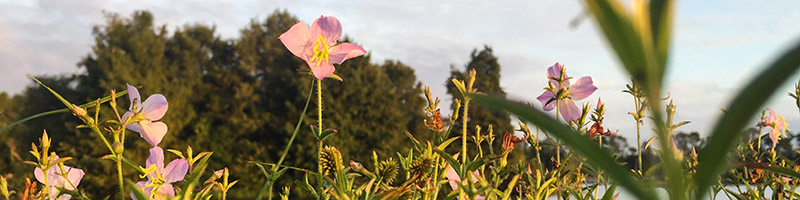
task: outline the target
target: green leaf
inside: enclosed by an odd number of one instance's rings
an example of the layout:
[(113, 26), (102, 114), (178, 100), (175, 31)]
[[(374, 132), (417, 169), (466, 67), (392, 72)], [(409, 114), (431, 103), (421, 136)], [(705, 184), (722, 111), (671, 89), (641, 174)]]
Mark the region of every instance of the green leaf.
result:
[[(71, 112), (68, 108), (63, 108), (65, 109), (60, 109), (56, 110), (48, 111), (32, 115), (23, 119), (16, 121), (13, 122), (1, 128), (0, 127), (0, 132), (6, 131), (7, 130), (15, 126), (30, 120), (45, 116), (51, 115), (54, 114)], [(97, 101), (91, 101), (89, 102), (78, 106), (85, 109), (96, 106)], [(104, 103), (109, 101), (111, 100), (111, 96), (107, 96), (103, 98), (102, 98), (100, 102), (100, 103)], [(117, 95), (113, 98), (117, 98), (127, 94), (127, 90), (115, 94)]]
[(800, 43), (796, 43), (793, 47), (784, 53), (746, 85), (736, 96), (730, 104), (725, 110), (727, 110), (717, 122), (708, 139), (708, 145), (699, 152), (698, 167), (697, 172), (698, 176), (696, 180), (697, 184), (696, 196), (701, 197), (705, 196), (709, 187), (715, 183), (721, 173), (725, 172), (729, 165), (728, 161), (729, 155), (739, 140), (745, 133), (743, 129), (760, 109), (775, 92), (779, 87), (783, 83), (800, 68)]
[(592, 164), (603, 170), (616, 180), (621, 185), (626, 188), (635, 196), (640, 199), (657, 199), (654, 192), (651, 189), (644, 186), (635, 177), (633, 173), (620, 167), (612, 156), (605, 150), (600, 147), (596, 142), (592, 141), (576, 132), (540, 111), (534, 109), (525, 105), (498, 98), (481, 95), (472, 95), (473, 100), (478, 103), (494, 109), (506, 111), (516, 115), (522, 120), (531, 123), (550, 133), (572, 149), (582, 155)]
[(602, 198), (602, 200), (613, 200), (615, 195), (614, 194), (617, 186), (616, 184), (612, 184), (605, 193)]
[(418, 151), (422, 151), (423, 148), (418, 140), (414, 138), (414, 137), (410, 132), (406, 131), (406, 135), (412, 142), (415, 147)]

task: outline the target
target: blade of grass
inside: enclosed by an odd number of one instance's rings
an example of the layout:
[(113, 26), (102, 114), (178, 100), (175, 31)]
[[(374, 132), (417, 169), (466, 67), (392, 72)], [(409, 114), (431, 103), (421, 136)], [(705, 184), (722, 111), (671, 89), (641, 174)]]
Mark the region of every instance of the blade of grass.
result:
[(700, 198), (706, 195), (708, 188), (713, 184), (720, 174), (724, 172), (729, 165), (728, 160), (730, 152), (744, 133), (743, 129), (758, 111), (775, 92), (782, 83), (783, 83), (800, 68), (800, 42), (794, 44), (794, 45), (794, 46), (784, 53), (751, 81), (739, 92), (730, 104), (725, 110), (727, 110), (717, 122), (711, 134), (708, 139), (708, 145), (700, 151), (697, 174), (699, 175), (696, 180), (698, 187), (696, 191), (696, 196)]
[(574, 131), (570, 128), (559, 123), (554, 119), (542, 112), (521, 104), (498, 98), (481, 95), (471, 95), (474, 101), (494, 109), (506, 111), (514, 114), (524, 121), (532, 123), (544, 130), (550, 133), (572, 149), (585, 157), (592, 164), (602, 169), (614, 179), (622, 186), (629, 190), (633, 195), (640, 199), (658, 199), (654, 192), (636, 179), (633, 173), (619, 166), (611, 155), (607, 151), (602, 149), (597, 143), (590, 140)]
[[(61, 113), (66, 113), (71, 111), (65, 107), (64, 109), (60, 109), (56, 110), (48, 111), (32, 115), (23, 119), (13, 122), (1, 128), (0, 127), (0, 132), (6, 131), (7, 130), (15, 126), (30, 120), (49, 115)], [(96, 106), (96, 101), (92, 101), (78, 106), (84, 109), (90, 108)], [(101, 98), (101, 104), (107, 102), (111, 100), (111, 95)], [(113, 98), (118, 98), (126, 94), (127, 94), (127, 89), (123, 91), (118, 93), (117, 92), (115, 97)]]

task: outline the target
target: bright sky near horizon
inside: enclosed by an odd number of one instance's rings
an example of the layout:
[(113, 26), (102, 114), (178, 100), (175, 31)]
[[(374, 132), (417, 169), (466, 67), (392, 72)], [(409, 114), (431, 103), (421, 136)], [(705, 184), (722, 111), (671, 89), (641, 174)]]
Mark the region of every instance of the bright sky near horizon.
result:
[[(621, 130), (619, 134), (635, 139), (634, 121), (626, 113), (633, 110), (633, 101), (629, 95), (621, 92), (628, 80), (591, 19), (584, 17), (581, 1), (546, 0), (526, 1), (437, 1), (417, 0), (395, 1), (386, 0), (326, 1), (210, 1), (196, 2), (56, 0), (38, 1), (0, 1), (0, 86), (0, 90), (18, 94), (29, 82), (25, 74), (81, 73), (75, 64), (90, 52), (94, 41), (91, 32), (92, 26), (105, 24), (103, 11), (129, 16), (135, 9), (152, 11), (157, 25), (165, 24), (172, 30), (186, 24), (198, 23), (216, 26), (220, 37), (227, 39), (239, 37), (239, 31), (252, 20), (261, 21), (277, 9), (285, 9), (308, 24), (321, 15), (337, 17), (343, 25), (344, 33), (352, 38), (372, 55), (373, 62), (382, 63), (384, 59), (399, 60), (414, 68), (419, 80), (431, 87), (435, 95), (444, 100), (443, 107), (449, 105), (450, 99), (445, 93), (445, 85), (451, 66), (462, 71), (472, 50), (487, 45), (492, 47), (502, 67), (501, 85), (511, 98), (534, 101), (546, 85), (545, 69), (556, 62), (565, 64), (568, 74), (574, 77), (591, 76), (599, 90), (581, 103), (595, 103), (600, 96), (607, 105), (606, 127)], [(677, 106), (676, 120), (692, 122), (678, 130), (708, 132), (722, 109), (743, 84), (792, 43), (800, 41), (800, 1), (786, 0), (763, 2), (740, 0), (726, 1), (678, 1), (666, 90), (671, 93)], [(800, 76), (796, 75), (772, 99), (768, 106), (789, 119), (790, 127), (800, 129), (800, 113), (787, 94)], [(577, 26), (570, 26), (575, 18), (583, 18)]]

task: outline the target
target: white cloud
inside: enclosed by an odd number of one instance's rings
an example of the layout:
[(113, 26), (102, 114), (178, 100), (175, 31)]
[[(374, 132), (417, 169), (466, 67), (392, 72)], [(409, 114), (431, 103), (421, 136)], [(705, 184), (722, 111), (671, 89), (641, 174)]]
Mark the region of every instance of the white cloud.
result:
[[(213, 24), (222, 38), (235, 38), (251, 19), (260, 21), (277, 9), (286, 9), (303, 21), (310, 22), (321, 15), (334, 15), (342, 21), (345, 34), (369, 50), (375, 62), (381, 63), (385, 59), (399, 60), (415, 68), (418, 78), (443, 100), (447, 100), (444, 84), (452, 65), (461, 70), (468, 61), (470, 51), (486, 44), (492, 47), (503, 68), (501, 85), (512, 98), (533, 100), (545, 85), (545, 69), (556, 61), (566, 64), (569, 74), (577, 77), (591, 75), (600, 89), (585, 102), (595, 103), (597, 97), (602, 97), (608, 106), (608, 126), (621, 128), (621, 134), (630, 134), (635, 129), (628, 113), (633, 108), (630, 96), (621, 92), (628, 81), (615, 56), (607, 46), (591, 19), (585, 17), (577, 27), (571, 27), (571, 22), (585, 12), (578, 1), (543, 0), (539, 1), (481, 1), (477, 0), (448, 2), (418, 0), (400, 1), (278, 1), (204, 1), (199, 3), (134, 1), (0, 1), (0, 71), (5, 72), (0, 82), (0, 91), (20, 92), (28, 81), (24, 74), (78, 73), (76, 63), (92, 50), (91, 26), (105, 24), (102, 10), (128, 16), (135, 10), (149, 10), (154, 14), (156, 25), (167, 24), (169, 31), (188, 23)], [(678, 1), (675, 36), (667, 87), (678, 105), (677, 119), (693, 121), (682, 129), (686, 131), (708, 131), (720, 107), (724, 107), (731, 95), (785, 44), (800, 35), (800, 13), (794, 12), (799, 2), (783, 1), (764, 3), (739, 0), (722, 2)], [(788, 118), (800, 119), (792, 103), (783, 92), (778, 92), (777, 97), (768, 106), (782, 109)], [(444, 109), (448, 111), (449, 102), (442, 102)], [(793, 120), (791, 126), (800, 125), (800, 120)], [(788, 86), (778, 91), (792, 91)]]

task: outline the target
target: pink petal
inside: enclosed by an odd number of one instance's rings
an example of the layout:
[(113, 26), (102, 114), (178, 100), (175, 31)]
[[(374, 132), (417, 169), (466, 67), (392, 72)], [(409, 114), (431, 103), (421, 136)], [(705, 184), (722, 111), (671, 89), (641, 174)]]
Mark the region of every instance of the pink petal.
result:
[(142, 100), (139, 93), (137, 88), (128, 84), (127, 83), (128, 96), (131, 103), (129, 107), (129, 110), (132, 110), (134, 104), (136, 103), (137, 111), (141, 109), (141, 108), (140, 104)]
[(63, 169), (67, 171), (67, 173), (66, 179), (63, 180), (63, 185), (64, 189), (69, 190), (75, 190), (75, 188), (79, 185), (82, 178), (85, 174), (83, 170), (77, 168), (69, 167), (65, 166)]
[(149, 150), (150, 154), (146, 161), (146, 166), (144, 167), (148, 168), (152, 165), (156, 165), (157, 171), (162, 172), (164, 168), (163, 163), (164, 158), (163, 149), (157, 146), (150, 149)]
[(597, 88), (598, 87), (593, 86), (593, 83), (591, 77), (587, 76), (580, 78), (574, 85), (570, 86), (568, 92), (571, 98), (575, 100), (580, 100), (585, 98), (591, 95)]
[(549, 111), (554, 109), (556, 105), (556, 101), (551, 101), (548, 105), (548, 101), (549, 101), (556, 96), (551, 92), (549, 91), (544, 91), (538, 98), (537, 96), (537, 100), (539, 100), (543, 106), (543, 108), (545, 111)]
[(161, 94), (155, 94), (150, 96), (146, 99), (142, 105), (142, 113), (144, 117), (152, 121), (158, 120), (162, 118), (166, 112), (168, 108), (168, 103), (166, 98)]
[(188, 170), (189, 166), (187, 161), (184, 159), (176, 159), (172, 161), (165, 167), (163, 172), (164, 176), (164, 181), (167, 183), (171, 183), (182, 180), (186, 174)]
[(303, 22), (299, 22), (294, 25), (288, 30), (279, 36), (279, 38), (286, 48), (294, 55), (299, 57), (304, 60), (309, 60), (309, 55), (305, 53), (305, 49), (310, 45), (311, 41), (310, 32), (308, 26)]
[(780, 133), (780, 129), (774, 128), (770, 130), (769, 136), (773, 144), (773, 146), (774, 148), (777, 144), (779, 139)]
[(64, 166), (64, 170), (67, 170), (67, 176), (65, 179), (61, 174), (61, 169), (57, 166), (53, 166), (56, 170), (54, 174), (58, 177), (58, 181), (54, 181), (59, 184), (57, 185), (51, 184), (51, 186), (62, 187), (67, 190), (75, 190), (75, 187), (78, 187), (78, 184), (80, 184), (84, 174), (83, 170), (76, 168), (72, 167)]
[(771, 124), (776, 122), (778, 118), (778, 116), (775, 111), (769, 108), (767, 109), (768, 113), (768, 114), (765, 119), (765, 123), (767, 124)]
[(330, 48), (329, 51), (329, 62), (333, 63), (340, 64), (344, 61), (351, 58), (360, 56), (365, 54), (366, 52), (362, 47), (351, 43), (342, 43), (337, 45)]
[(325, 17), (321, 16), (321, 17), (315, 20), (311, 26), (311, 39), (315, 39), (320, 36), (321, 36), (327, 40), (328, 45), (333, 46), (336, 42), (341, 36), (342, 32), (342, 27), (340, 23), (336, 18), (331, 16)]
[(556, 81), (549, 78), (557, 78), (561, 77), (563, 79), (567, 77), (566, 73), (562, 74), (561, 73), (563, 69), (563, 65), (559, 64), (561, 63), (556, 62), (553, 66), (548, 67), (547, 71), (548, 79), (557, 88), (566, 88), (564, 87), (571, 85), (569, 84), (569, 80), (564, 80), (564, 82), (563, 86)]
[(141, 137), (143, 138), (149, 143), (154, 146), (157, 146), (161, 141), (167, 132), (168, 128), (166, 124), (162, 122), (158, 122), (140, 121), (138, 123), (142, 130), (143, 131), (139, 132)]
[[(330, 75), (335, 71), (335, 67), (332, 64), (324, 62), (310, 62), (308, 63), (311, 69), (311, 70), (315, 77), (321, 80)], [(319, 64), (319, 65), (316, 64), (320, 63)]]
[(43, 184), (45, 183), (44, 176), (44, 172), (38, 167), (36, 167), (34, 171), (34, 175), (37, 181), (38, 181)]
[[(148, 182), (140, 181), (135, 184), (137, 188), (140, 188), (143, 192), (145, 196), (150, 196), (152, 191), (152, 187), (146, 187), (147, 183)], [(137, 200), (138, 200), (135, 196), (133, 192), (131, 192), (131, 195), (132, 199)]]
[(576, 105), (574, 101), (570, 99), (564, 99), (566, 100), (562, 100), (559, 104), (559, 111), (562, 116), (562, 118), (566, 120), (567, 122), (571, 122), (576, 120), (580, 117), (581, 113), (581, 111)]
[(155, 191), (153, 191), (157, 194), (155, 199), (159, 200), (162, 199), (167, 199), (165, 198), (160, 198), (163, 197), (175, 197), (175, 193), (174, 189), (172, 185), (168, 183), (166, 183), (162, 185)]
[(458, 182), (460, 182), (460, 178), (453, 168), (448, 165), (447, 167), (446, 178), (447, 178), (452, 189), (453, 190), (457, 190), (458, 188)]
[(141, 128), (139, 124), (140, 123), (131, 123), (133, 124), (129, 124), (125, 127), (130, 130), (141, 134), (142, 132)]

